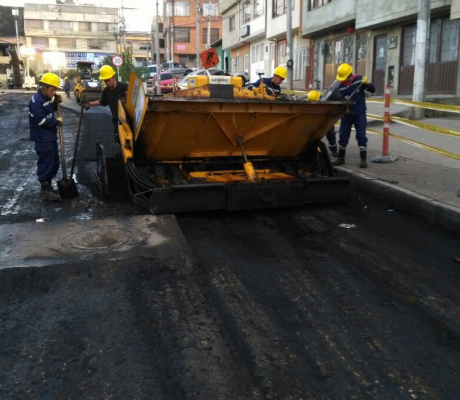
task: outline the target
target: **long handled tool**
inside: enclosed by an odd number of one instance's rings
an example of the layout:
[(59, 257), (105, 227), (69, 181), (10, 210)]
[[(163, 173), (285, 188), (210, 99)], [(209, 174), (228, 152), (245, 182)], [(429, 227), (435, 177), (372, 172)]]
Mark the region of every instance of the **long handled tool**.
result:
[(76, 138), (74, 151), (71, 168), (70, 174), (70, 178), (73, 179), (73, 175), (74, 169), (76, 162), (77, 153), (80, 135), (82, 122), (83, 114), (83, 108), (81, 105), (80, 110), (79, 120)]
[[(58, 189), (62, 199), (73, 199), (79, 197), (79, 194), (77, 189), (76, 184), (73, 179), (68, 179), (67, 176), (65, 158), (64, 140), (63, 135), (63, 130), (61, 125), (58, 126), (59, 139), (60, 143), (61, 163), (62, 167), (63, 177), (61, 181), (57, 181)], [(59, 101), (57, 104), (57, 111), (58, 117), (61, 117), (61, 109)]]

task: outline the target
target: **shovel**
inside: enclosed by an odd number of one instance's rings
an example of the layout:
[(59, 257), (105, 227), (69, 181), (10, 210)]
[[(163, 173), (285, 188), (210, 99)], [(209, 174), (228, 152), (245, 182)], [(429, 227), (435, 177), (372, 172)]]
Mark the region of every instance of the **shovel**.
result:
[[(58, 189), (62, 199), (73, 199), (79, 197), (79, 194), (77, 189), (76, 184), (73, 179), (68, 179), (67, 176), (65, 160), (65, 154), (63, 133), (62, 126), (58, 126), (59, 139), (60, 143), (61, 162), (63, 175), (63, 179), (61, 181), (57, 181)], [(61, 117), (61, 109), (59, 101), (57, 104), (57, 111), (58, 117)]]
[(80, 108), (80, 113), (78, 126), (75, 145), (74, 151), (71, 168), (70, 175), (71, 180), (73, 177), (74, 168), (76, 163), (77, 152), (78, 148), (79, 140), (81, 129), (82, 120), (83, 116), (83, 107)]

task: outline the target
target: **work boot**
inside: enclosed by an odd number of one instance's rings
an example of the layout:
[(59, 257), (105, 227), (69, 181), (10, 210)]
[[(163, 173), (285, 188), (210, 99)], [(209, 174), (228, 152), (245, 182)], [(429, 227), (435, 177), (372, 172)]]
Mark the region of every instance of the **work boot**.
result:
[(345, 155), (346, 149), (342, 147), (339, 148), (338, 158), (333, 162), (332, 163), (333, 166), (339, 166), (345, 164)]
[(334, 146), (329, 146), (329, 149), (333, 157), (338, 157), (338, 149), (337, 145), (332, 145)]
[(367, 154), (367, 149), (364, 147), (360, 147), (360, 162), (359, 167), (362, 168), (367, 168), (367, 160), (366, 162)]
[(52, 187), (49, 182), (40, 182), (41, 186), (41, 200), (46, 201), (57, 201), (61, 199), (61, 197), (58, 192), (54, 191)]

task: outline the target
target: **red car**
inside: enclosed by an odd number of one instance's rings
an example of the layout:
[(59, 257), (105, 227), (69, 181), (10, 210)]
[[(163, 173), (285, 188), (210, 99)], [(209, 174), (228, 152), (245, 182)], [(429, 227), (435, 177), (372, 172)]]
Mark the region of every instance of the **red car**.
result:
[[(177, 77), (176, 77), (170, 72), (163, 72), (160, 74), (161, 78), (160, 85), (161, 93), (165, 93), (174, 91), (178, 89), (177, 81)], [(157, 89), (157, 75), (153, 75), (152, 82), (153, 92), (156, 93)]]

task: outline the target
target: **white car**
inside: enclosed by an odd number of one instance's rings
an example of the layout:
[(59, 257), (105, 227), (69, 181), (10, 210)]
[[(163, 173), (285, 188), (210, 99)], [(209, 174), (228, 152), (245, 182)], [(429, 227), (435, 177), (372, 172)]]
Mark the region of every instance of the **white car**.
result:
[[(228, 75), (225, 71), (217, 68), (212, 67), (214, 68), (205, 69), (201, 69), (193, 72), (188, 75), (187, 75), (179, 81), (178, 85), (180, 89), (187, 89), (187, 78), (195, 76), (206, 75), (219, 75), (223, 76), (224, 75)], [(247, 77), (237, 73), (229, 73), (229, 75), (236, 76), (240, 76), (243, 80), (243, 87), (249, 80), (249, 74), (246, 73)]]

